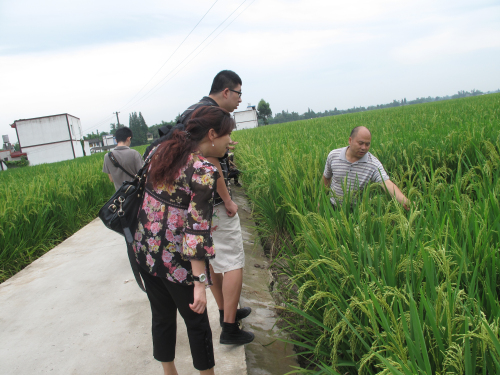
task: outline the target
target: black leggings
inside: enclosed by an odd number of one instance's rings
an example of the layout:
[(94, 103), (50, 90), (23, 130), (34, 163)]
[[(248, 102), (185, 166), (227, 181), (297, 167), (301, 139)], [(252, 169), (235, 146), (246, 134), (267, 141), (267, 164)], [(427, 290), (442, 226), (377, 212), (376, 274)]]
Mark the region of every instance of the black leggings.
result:
[(200, 371), (211, 369), (215, 366), (212, 341), (212, 334), (206, 309), (203, 314), (198, 314), (190, 309), (189, 304), (193, 303), (193, 296), (194, 286), (188, 286), (168, 281), (167, 279), (150, 275), (148, 272), (139, 267), (151, 305), (152, 317), (153, 355), (156, 360), (163, 362), (172, 362), (175, 358), (177, 308), (185, 322), (187, 330), (194, 367)]

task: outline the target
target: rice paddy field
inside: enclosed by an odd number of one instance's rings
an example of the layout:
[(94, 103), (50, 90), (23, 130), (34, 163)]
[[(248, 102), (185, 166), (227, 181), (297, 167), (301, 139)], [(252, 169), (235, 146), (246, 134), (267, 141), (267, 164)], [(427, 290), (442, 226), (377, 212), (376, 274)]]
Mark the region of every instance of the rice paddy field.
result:
[[(238, 141), (236, 162), (244, 173), (245, 190), (251, 200), (260, 236), (270, 244), (283, 308), (283, 326), (300, 352), (304, 367), (292, 373), (330, 374), (500, 374), (500, 126), (500, 94), (483, 96), (309, 120), (234, 132), (233, 138)], [(8, 278), (96, 217), (100, 207), (114, 192), (113, 185), (102, 171), (103, 153), (70, 161), (9, 170), (0, 173), (0, 282)], [(359, 125), (367, 126), (373, 133), (371, 151), (384, 165), (391, 178), (415, 204), (408, 213), (376, 184), (366, 187), (352, 210), (346, 201), (340, 210), (333, 210), (321, 179), (327, 155), (332, 149), (345, 146), (351, 129)]]
[[(102, 171), (104, 153), (89, 156), (61, 162), (7, 170), (0, 173), (0, 282), (4, 281), (97, 217), (99, 209), (115, 192), (114, 186)], [(138, 146), (137, 150), (142, 153), (146, 146)]]
[[(236, 162), (242, 171), (246, 192), (251, 200), (260, 236), (272, 245), (272, 254), (284, 308), (282, 319), (291, 341), (301, 351), (304, 367), (292, 373), (326, 374), (500, 374), (500, 366), (500, 94), (482, 96), (309, 120), (234, 132), (232, 138), (238, 141)], [(407, 212), (377, 185), (371, 185), (362, 192), (353, 210), (345, 199), (341, 210), (333, 210), (321, 181), (327, 154), (333, 149), (346, 146), (351, 129), (359, 125), (367, 126), (372, 132), (372, 152), (384, 165), (391, 179), (415, 205)]]
[(114, 192), (114, 187), (106, 174), (102, 173), (103, 153), (62, 162), (6, 170), (0, 173), (0, 282), (5, 280), (78, 230), (96, 217), (99, 209)]

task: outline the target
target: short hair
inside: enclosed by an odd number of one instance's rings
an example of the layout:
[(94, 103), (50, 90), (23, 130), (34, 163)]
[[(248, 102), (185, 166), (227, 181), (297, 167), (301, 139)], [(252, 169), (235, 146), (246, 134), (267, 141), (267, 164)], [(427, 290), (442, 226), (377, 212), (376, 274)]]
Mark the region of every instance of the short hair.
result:
[(122, 127), (118, 129), (117, 128), (115, 135), (115, 137), (117, 142), (126, 142), (127, 138), (133, 136), (133, 134), (130, 128), (126, 127)]
[(237, 85), (242, 85), (241, 78), (234, 72), (230, 70), (223, 70), (217, 74), (214, 78), (209, 95), (215, 94), (220, 92), (227, 88), (231, 89), (235, 89)]
[(357, 135), (358, 131), (362, 128), (365, 128), (370, 134), (371, 137), (371, 133), (369, 129), (363, 126), (357, 126), (353, 128), (350, 134), (350, 137), (353, 138)]

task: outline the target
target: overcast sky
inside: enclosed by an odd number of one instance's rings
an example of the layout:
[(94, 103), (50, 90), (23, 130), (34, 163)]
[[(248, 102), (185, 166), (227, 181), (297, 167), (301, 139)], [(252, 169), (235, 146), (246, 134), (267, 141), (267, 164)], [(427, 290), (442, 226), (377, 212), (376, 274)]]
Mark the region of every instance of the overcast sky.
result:
[(273, 113), (287, 110), (302, 113), (310, 108), (317, 112), (336, 108), (343, 109), (391, 102), (395, 99), (450, 95), (462, 90), (494, 91), (500, 87), (500, 2), (491, 0), (410, 1), (382, 0), (355, 0), (347, 1), (325, 0), (194, 0), (190, 1), (146, 0), (0, 0), (0, 134), (9, 134), (12, 143), (17, 140), (15, 130), (8, 125), (19, 119), (67, 113), (80, 118), (84, 134), (96, 129), (109, 131), (109, 124), (117, 121), (112, 112), (120, 111), (120, 122), (127, 124), (129, 112), (141, 111), (148, 125), (173, 120), (178, 113), (207, 94), (215, 74), (224, 69), (235, 70), (243, 80), (241, 110), (249, 103), (255, 106), (262, 97), (269, 102)]

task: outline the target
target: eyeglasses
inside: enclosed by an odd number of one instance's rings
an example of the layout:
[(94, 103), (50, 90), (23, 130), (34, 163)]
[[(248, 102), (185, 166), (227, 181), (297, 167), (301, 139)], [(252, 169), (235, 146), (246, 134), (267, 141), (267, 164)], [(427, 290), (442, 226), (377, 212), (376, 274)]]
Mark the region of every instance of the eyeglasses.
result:
[(241, 99), (242, 93), (242, 92), (234, 90), (228, 88), (230, 92), (231, 91), (237, 93)]

